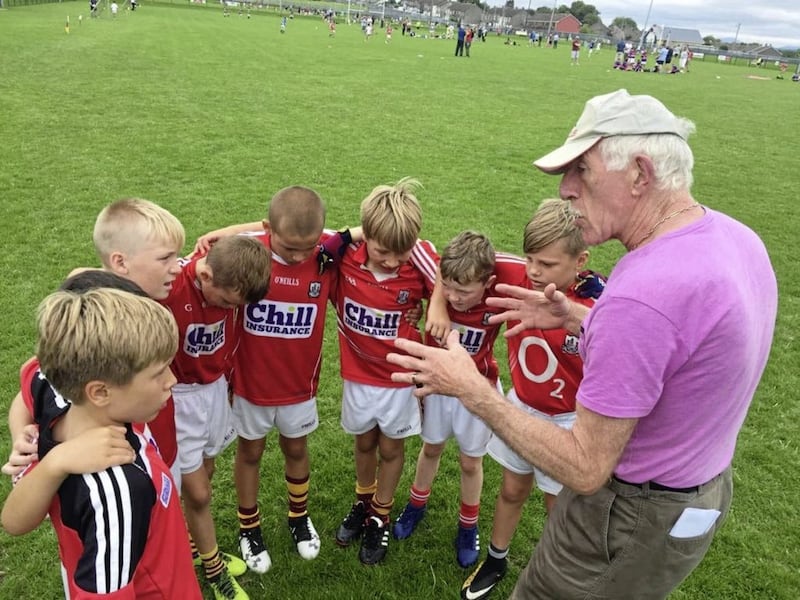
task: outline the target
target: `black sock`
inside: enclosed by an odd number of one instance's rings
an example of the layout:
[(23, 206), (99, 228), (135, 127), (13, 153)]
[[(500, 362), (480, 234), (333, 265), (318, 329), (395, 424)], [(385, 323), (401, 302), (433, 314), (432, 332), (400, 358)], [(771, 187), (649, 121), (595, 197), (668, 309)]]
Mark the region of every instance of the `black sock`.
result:
[(488, 552), (487, 563), (498, 563), (505, 562), (509, 552), (508, 548), (503, 549), (499, 549), (491, 543)]

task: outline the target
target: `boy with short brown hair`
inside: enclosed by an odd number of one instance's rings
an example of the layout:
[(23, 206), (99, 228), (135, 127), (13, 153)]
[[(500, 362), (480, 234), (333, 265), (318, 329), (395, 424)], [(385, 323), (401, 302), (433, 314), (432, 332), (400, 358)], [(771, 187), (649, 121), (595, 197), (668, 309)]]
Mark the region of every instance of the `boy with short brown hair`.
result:
[[(461, 567), (469, 567), (477, 561), (480, 551), (478, 525), (483, 477), (483, 460), (492, 432), (481, 420), (470, 413), (456, 397), (432, 395), (425, 398), (422, 429), (423, 446), (420, 451), (409, 501), (394, 524), (393, 533), (397, 539), (409, 538), (425, 514), (433, 482), (438, 471), (440, 458), (450, 437), (455, 437), (459, 447), (459, 462), (461, 471), (460, 506), (456, 539), (456, 559)], [(512, 255), (496, 252), (486, 235), (466, 230), (454, 238), (443, 250), (439, 265), (440, 283), (447, 306), (451, 327), (459, 331), (461, 344), (470, 354), (481, 372), (501, 390), (493, 347), (501, 324), (488, 324), (488, 317), (497, 312), (485, 304), (485, 299), (494, 294), (495, 283), (520, 283), (524, 278), (524, 261)], [(438, 345), (437, 341), (426, 335), (428, 345)]]
[(269, 291), (246, 306), (237, 325), (240, 329), (239, 347), (235, 355), (232, 380), (233, 394), (232, 410), (238, 438), (234, 472), (238, 501), (239, 537), (241, 553), (250, 570), (263, 574), (270, 569), (272, 561), (263, 538), (258, 500), (261, 463), (267, 435), (276, 429), (284, 461), (284, 473), (288, 494), (288, 526), (298, 552), (306, 561), (315, 558), (320, 550), (320, 539), (308, 511), (310, 472), (308, 437), (319, 425), (316, 399), (321, 366), (326, 308), (336, 276), (336, 269), (321, 268), (318, 257), (320, 244), (336, 234), (323, 230), (326, 211), (323, 200), (317, 192), (307, 187), (296, 185), (280, 189), (269, 201), (267, 217), (263, 221), (227, 227), (204, 235), (197, 241), (200, 248), (229, 235), (246, 232), (272, 253), (272, 273)]
[(258, 241), (247, 237), (236, 236), (222, 239), (204, 255), (186, 261), (167, 298), (162, 301), (171, 311), (178, 325), (180, 345), (171, 367), (177, 379), (173, 392), (179, 463), (186, 520), (207, 579), (217, 599), (246, 600), (248, 596), (233, 577), (244, 573), (248, 567), (239, 558), (219, 552), (210, 504), (212, 492), (211, 483), (215, 459), (235, 438), (226, 377), (237, 345), (235, 325), (239, 305), (262, 298), (269, 286), (272, 257)]

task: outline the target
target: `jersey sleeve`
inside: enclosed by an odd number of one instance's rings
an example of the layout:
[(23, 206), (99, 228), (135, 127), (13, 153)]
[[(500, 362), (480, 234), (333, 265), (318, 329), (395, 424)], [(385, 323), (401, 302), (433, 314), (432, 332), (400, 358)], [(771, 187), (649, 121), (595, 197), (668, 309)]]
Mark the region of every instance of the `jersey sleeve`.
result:
[(32, 383), (39, 369), (39, 363), (37, 359), (33, 358), (25, 363), (20, 370), (20, 390), (24, 403), (32, 418), (35, 416), (34, 404), (34, 400), (32, 392)]
[(73, 588), (80, 591), (76, 598), (93, 598), (100, 594), (109, 599), (133, 599), (137, 597), (133, 582), (134, 574), (144, 552), (150, 526), (151, 514), (155, 501), (155, 491), (149, 478), (136, 463), (111, 468), (101, 472), (70, 477), (68, 486), (62, 486), (59, 491), (64, 524), (75, 531), (83, 549), (74, 572)]
[(425, 281), (426, 288), (429, 294), (433, 291), (436, 281), (436, 277), (439, 260), (439, 256), (432, 242), (425, 240), (418, 240), (412, 250), (409, 263), (417, 269), (422, 275)]

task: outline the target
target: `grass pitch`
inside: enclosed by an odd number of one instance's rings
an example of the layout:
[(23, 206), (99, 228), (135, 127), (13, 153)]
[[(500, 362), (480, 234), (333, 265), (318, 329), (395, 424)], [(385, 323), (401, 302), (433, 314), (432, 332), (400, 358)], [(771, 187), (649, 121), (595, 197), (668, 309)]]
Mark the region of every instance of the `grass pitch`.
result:
[[(562, 142), (589, 97), (621, 88), (658, 97), (672, 110), (697, 122), (694, 197), (747, 223), (765, 239), (780, 281), (781, 307), (772, 358), (741, 435), (734, 464), (736, 493), (730, 517), (700, 568), (671, 596), (675, 599), (794, 599), (800, 586), (796, 541), (800, 536), (796, 491), (799, 473), (797, 339), (800, 293), (794, 257), (798, 219), (794, 200), (798, 182), (795, 122), (800, 86), (787, 80), (752, 80), (755, 69), (695, 61), (685, 76), (617, 72), (609, 48), (571, 68), (568, 50), (506, 45), (504, 36), (473, 43), (472, 58), (453, 58), (455, 41), (402, 37), (397, 27), (389, 44), (379, 28), (371, 41), (340, 18), (335, 39), (318, 17), (296, 17), (280, 35), (279, 14), (274, 10), (224, 18), (218, 6), (146, 5), (135, 12), (89, 19), (84, 1), (0, 10), (0, 141), (0, 197), (3, 201), (2, 296), (7, 311), (0, 377), (0, 403), (4, 408), (17, 390), (17, 367), (33, 352), (33, 308), (74, 266), (97, 264), (90, 241), (94, 217), (103, 205), (122, 196), (141, 196), (162, 204), (183, 220), (189, 239), (217, 226), (262, 218), (270, 195), (290, 183), (315, 187), (327, 201), (330, 226), (357, 223), (359, 202), (375, 186), (410, 174), (423, 181), (424, 236), (440, 246), (466, 227), (487, 232), (500, 250), (520, 252), (522, 227), (541, 198), (557, 195), (558, 178), (540, 174), (529, 162)], [(263, 464), (261, 511), (274, 566), (266, 576), (246, 575), (241, 581), (253, 598), (407, 598), (456, 597), (466, 573), (456, 565), (452, 545), (458, 508), (458, 472), (455, 449), (449, 448), (434, 486), (429, 513), (412, 539), (391, 543), (386, 563), (374, 569), (360, 566), (354, 549), (335, 548), (332, 534), (353, 499), (352, 440), (338, 428), (340, 385), (334, 327), (328, 327), (320, 402), (321, 427), (310, 439), (312, 467), (310, 510), (324, 543), (318, 560), (306, 563), (296, 555), (285, 523), (286, 495), (280, 454), (272, 437)], [(61, 596), (55, 538), (48, 524), (24, 538), (0, 537), (0, 599)], [(218, 462), (214, 507), (222, 550), (236, 551), (235, 499), (228, 452)], [(544, 510), (535, 492), (511, 546), (511, 570), (495, 595), (507, 595), (541, 531)], [(499, 482), (499, 468), (488, 458), (480, 524), (485, 550)], [(395, 498), (398, 509), (406, 501), (419, 441), (409, 440), (404, 475)], [(593, 250), (592, 267), (609, 273), (622, 250), (612, 242)], [(8, 454), (8, 435), (0, 443), (0, 455)], [(0, 497), (6, 496), (10, 483), (1, 481)]]

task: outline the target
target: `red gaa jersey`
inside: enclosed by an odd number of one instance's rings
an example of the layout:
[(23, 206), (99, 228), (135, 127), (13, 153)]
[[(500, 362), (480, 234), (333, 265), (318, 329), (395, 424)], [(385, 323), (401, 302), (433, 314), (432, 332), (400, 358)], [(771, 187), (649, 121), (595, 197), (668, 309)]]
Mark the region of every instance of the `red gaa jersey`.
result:
[[(460, 335), (460, 344), (469, 352), (480, 372), (492, 382), (496, 383), (498, 376), (498, 366), (492, 350), (502, 324), (488, 324), (489, 317), (501, 313), (502, 309), (486, 306), (485, 301), (487, 297), (499, 295), (495, 292), (495, 286), (500, 283), (512, 285), (523, 285), (526, 280), (525, 261), (518, 257), (503, 253), (496, 253), (495, 269), (492, 274), (496, 277), (495, 283), (486, 289), (482, 301), (466, 311), (457, 311), (448, 302), (447, 307), (452, 329), (458, 330)], [(438, 347), (438, 343), (426, 334), (426, 344)]]
[[(578, 352), (579, 337), (563, 329), (542, 330), (538, 329), (530, 329), (508, 338), (508, 354), (511, 377), (514, 389), (521, 401), (541, 412), (552, 415), (566, 413), (575, 411), (577, 389), (582, 378), (583, 364)], [(577, 297), (574, 284), (565, 292), (569, 300), (588, 306), (593, 306), (596, 299)], [(510, 321), (508, 326), (513, 327), (519, 321)]]
[[(288, 405), (306, 401), (316, 396), (322, 360), (322, 347), (327, 303), (338, 271), (328, 268), (320, 275), (316, 253), (301, 263), (289, 264), (273, 253), (270, 285), (266, 297), (258, 303), (246, 305), (238, 324), (240, 329), (239, 346), (234, 356), (233, 387), (235, 393), (256, 405), (269, 406)], [(270, 234), (261, 234), (254, 237), (270, 249)], [(327, 239), (333, 232), (324, 232), (322, 240)]]
[(367, 256), (366, 244), (350, 244), (339, 266), (339, 279), (335, 294), (339, 336), (341, 374), (344, 380), (382, 387), (404, 387), (408, 384), (391, 382), (391, 374), (399, 368), (388, 363), (385, 356), (390, 352), (398, 352), (393, 343), (399, 337), (421, 342), (420, 332), (406, 321), (406, 312), (417, 305), (421, 299), (429, 297), (434, 285), (438, 260), (434, 247), (429, 241), (419, 241), (414, 248), (412, 262), (401, 266), (396, 273), (386, 278), (379, 278), (366, 268)]
[(196, 272), (197, 262), (201, 256), (182, 262), (182, 271), (175, 281), (168, 297), (162, 302), (172, 313), (178, 325), (179, 337), (178, 351), (171, 367), (179, 383), (188, 384), (209, 384), (227, 374), (230, 368), (231, 355), (236, 346), (234, 327), (236, 310), (223, 308), (209, 305), (201, 291)]

